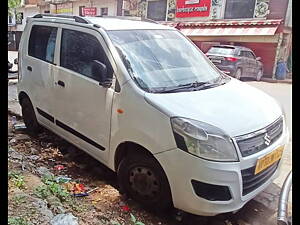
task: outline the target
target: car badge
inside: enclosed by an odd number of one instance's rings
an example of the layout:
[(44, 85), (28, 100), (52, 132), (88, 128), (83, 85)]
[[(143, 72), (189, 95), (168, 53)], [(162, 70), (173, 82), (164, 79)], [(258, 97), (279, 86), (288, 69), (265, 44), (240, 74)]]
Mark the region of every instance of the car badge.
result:
[(265, 142), (264, 142), (268, 147), (270, 145), (271, 141), (270, 136), (266, 133), (264, 137)]

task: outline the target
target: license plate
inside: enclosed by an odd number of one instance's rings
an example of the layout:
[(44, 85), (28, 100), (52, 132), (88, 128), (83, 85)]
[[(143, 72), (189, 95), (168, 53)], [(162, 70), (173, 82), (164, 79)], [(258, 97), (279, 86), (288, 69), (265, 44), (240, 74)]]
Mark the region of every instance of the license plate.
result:
[(284, 146), (280, 146), (280, 147), (263, 157), (259, 159), (258, 159), (255, 170), (255, 175), (259, 173), (267, 168), (276, 162), (281, 158), (284, 148)]

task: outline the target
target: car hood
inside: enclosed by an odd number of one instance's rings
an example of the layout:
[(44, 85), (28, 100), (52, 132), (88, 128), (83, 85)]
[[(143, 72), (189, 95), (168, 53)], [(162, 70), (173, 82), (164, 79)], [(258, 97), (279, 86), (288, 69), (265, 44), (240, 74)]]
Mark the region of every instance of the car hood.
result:
[(150, 104), (162, 112), (171, 117), (175, 116), (188, 118), (208, 123), (221, 129), (232, 137), (245, 134), (264, 128), (279, 118), (282, 114), (281, 108), (273, 98), (261, 91), (247, 84), (232, 78), (230, 81), (223, 85), (208, 89), (188, 92), (168, 93), (145, 93), (145, 100)]

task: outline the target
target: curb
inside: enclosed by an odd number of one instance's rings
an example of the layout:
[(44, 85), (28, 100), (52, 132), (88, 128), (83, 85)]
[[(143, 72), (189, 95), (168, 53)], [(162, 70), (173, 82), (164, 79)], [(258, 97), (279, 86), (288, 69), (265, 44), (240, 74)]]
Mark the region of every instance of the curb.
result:
[(292, 84), (292, 79), (280, 80), (278, 80), (270, 78), (261, 78), (261, 81), (265, 82), (274, 83), (281, 83)]

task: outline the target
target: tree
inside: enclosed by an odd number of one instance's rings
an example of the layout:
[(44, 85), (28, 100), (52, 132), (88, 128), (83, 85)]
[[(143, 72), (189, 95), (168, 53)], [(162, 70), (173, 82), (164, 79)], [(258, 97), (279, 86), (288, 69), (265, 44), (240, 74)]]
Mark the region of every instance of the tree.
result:
[(12, 16), (16, 14), (16, 8), (20, 7), (21, 5), (21, 0), (8, 0), (8, 13), (11, 17)]

